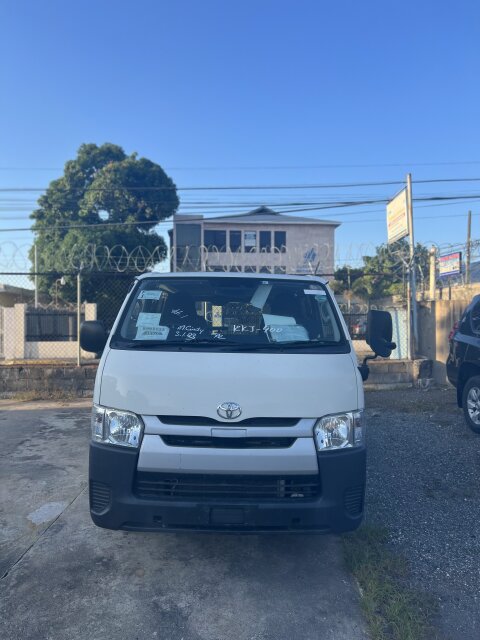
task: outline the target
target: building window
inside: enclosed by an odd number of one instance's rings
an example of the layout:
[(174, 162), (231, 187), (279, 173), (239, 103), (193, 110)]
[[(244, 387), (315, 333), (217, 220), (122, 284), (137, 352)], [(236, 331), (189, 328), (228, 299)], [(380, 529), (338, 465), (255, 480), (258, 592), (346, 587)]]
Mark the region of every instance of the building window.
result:
[(275, 266), (274, 269), (274, 273), (277, 274), (286, 274), (286, 267), (284, 266)]
[(208, 251), (213, 251), (226, 252), (226, 230), (204, 230), (204, 244)]
[(271, 252), (271, 231), (260, 231), (260, 251), (263, 252)]
[(256, 252), (257, 248), (257, 231), (244, 231), (244, 252)]
[(241, 251), (241, 231), (237, 230), (230, 230), (229, 233), (229, 247), (231, 252), (236, 252)]
[(277, 252), (284, 253), (286, 252), (286, 232), (284, 231), (275, 231), (274, 234), (274, 243), (275, 249)]
[(245, 266), (244, 268), (244, 272), (247, 273), (256, 273), (257, 270), (255, 266)]
[(271, 267), (267, 266), (262, 266), (259, 271), (261, 273), (271, 273)]

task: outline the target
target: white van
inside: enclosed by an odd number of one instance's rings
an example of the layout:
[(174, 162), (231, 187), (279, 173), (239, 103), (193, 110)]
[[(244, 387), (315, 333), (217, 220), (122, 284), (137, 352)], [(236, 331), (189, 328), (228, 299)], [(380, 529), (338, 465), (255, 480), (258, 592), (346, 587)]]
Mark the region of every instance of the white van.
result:
[[(176, 530), (264, 532), (340, 532), (355, 529), (362, 520), (366, 471), (363, 378), (369, 373), (366, 364), (359, 368), (343, 317), (325, 281), (318, 277), (197, 272), (191, 273), (145, 274), (137, 278), (108, 336), (101, 322), (84, 322), (81, 329), (81, 348), (102, 353), (95, 384), (89, 476), (91, 517), (98, 526), (113, 529), (152, 531)], [(390, 356), (392, 331), (390, 315), (378, 311), (368, 333), (371, 346), (381, 355)]]

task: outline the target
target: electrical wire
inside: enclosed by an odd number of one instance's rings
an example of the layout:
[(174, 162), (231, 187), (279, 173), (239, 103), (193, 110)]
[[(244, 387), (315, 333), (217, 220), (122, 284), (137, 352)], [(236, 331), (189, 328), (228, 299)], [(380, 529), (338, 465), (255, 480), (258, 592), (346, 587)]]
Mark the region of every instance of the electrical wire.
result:
[[(448, 166), (471, 165), (480, 165), (480, 160), (462, 160), (460, 161), (411, 162), (395, 163), (368, 163), (346, 164), (326, 164), (304, 165), (274, 165), (244, 166), (170, 166), (163, 167), (165, 171), (208, 171), (231, 170), (292, 170), (315, 169), (320, 169), (363, 168), (399, 167)], [(63, 171), (65, 167), (17, 167), (1, 166), (0, 171)]]

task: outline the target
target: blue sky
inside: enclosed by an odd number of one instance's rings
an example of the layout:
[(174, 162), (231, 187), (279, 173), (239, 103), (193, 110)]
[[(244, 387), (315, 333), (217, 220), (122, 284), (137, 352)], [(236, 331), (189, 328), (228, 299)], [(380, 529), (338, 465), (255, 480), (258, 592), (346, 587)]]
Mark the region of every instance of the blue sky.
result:
[[(427, 0), (422, 2), (271, 0), (187, 0), (163, 1), (85, 0), (75, 3), (62, 0), (2, 0), (0, 10), (0, 187), (45, 187), (83, 142), (113, 142), (160, 163), (179, 186), (310, 184), (402, 180), (410, 169), (414, 179), (480, 177), (480, 4), (476, 1), (452, 2)], [(192, 210), (192, 202), (205, 201), (205, 214), (222, 213), (222, 206), (234, 203), (243, 211), (258, 205), (393, 196), (397, 186), (340, 189), (275, 191), (179, 192), (185, 213)], [(356, 259), (368, 248), (387, 239), (383, 204), (308, 213), (343, 222), (337, 233), (338, 256)], [(466, 210), (474, 211), (473, 237), (480, 237), (480, 199), (458, 204), (415, 207), (417, 240), (441, 244), (463, 242), (466, 232)], [(0, 192), (0, 229), (29, 226), (28, 215), (37, 194)], [(480, 182), (415, 185), (414, 195), (480, 194)], [(28, 245), (32, 234), (14, 231), (0, 234), (0, 249), (7, 241)]]

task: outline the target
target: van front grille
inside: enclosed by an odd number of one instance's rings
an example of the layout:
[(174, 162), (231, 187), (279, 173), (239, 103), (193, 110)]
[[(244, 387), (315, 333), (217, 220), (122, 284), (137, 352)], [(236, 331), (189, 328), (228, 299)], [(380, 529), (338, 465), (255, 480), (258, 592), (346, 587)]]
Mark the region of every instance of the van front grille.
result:
[(250, 418), (238, 421), (221, 421), (207, 417), (197, 416), (159, 415), (158, 418), (163, 424), (167, 425), (190, 426), (219, 426), (226, 427), (230, 426), (235, 427), (241, 426), (246, 427), (250, 426), (255, 427), (295, 427), (301, 418), (274, 418), (266, 417)]
[(137, 472), (134, 487), (134, 492), (138, 497), (146, 499), (185, 499), (206, 500), (219, 499), (231, 501), (244, 499), (265, 500), (286, 500), (290, 501), (305, 500), (312, 500), (320, 495), (320, 480), (318, 475), (282, 476), (263, 475), (265, 476), (209, 474), (171, 474), (148, 472)]
[(276, 438), (260, 437), (238, 437), (234, 438), (224, 437), (162, 435), (161, 437), (165, 444), (174, 447), (222, 448), (223, 449), (258, 449), (287, 448), (293, 445), (296, 439), (292, 437), (280, 437)]

